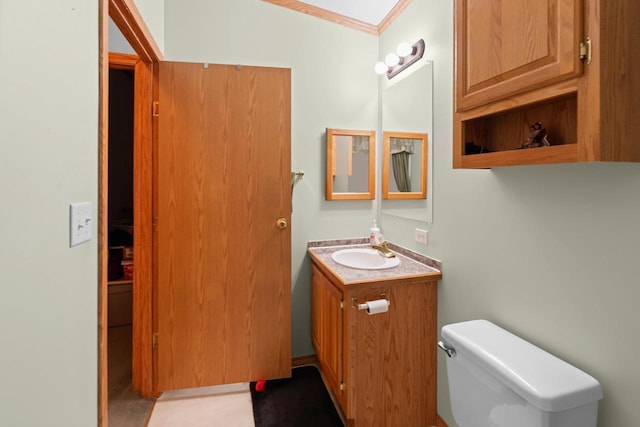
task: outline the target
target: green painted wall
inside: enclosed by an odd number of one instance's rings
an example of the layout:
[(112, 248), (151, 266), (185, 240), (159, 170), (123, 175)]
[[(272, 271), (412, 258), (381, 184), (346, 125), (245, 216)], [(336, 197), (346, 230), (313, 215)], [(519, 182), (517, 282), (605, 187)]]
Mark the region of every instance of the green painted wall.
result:
[[(98, 2), (77, 1), (0, 0), (0, 255), (0, 426), (33, 427), (39, 426), (82, 427), (95, 425), (97, 418), (97, 240), (98, 113)], [(69, 249), (69, 203), (92, 201), (94, 240)]]

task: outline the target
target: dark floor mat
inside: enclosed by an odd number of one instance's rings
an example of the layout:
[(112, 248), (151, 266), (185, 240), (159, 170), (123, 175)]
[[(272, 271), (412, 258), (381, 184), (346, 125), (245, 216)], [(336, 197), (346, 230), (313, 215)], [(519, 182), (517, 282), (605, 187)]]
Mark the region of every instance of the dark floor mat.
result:
[(251, 384), (251, 390), (255, 423), (257, 427), (343, 427), (342, 422), (327, 391), (317, 368), (313, 366), (303, 366), (292, 369), (292, 378), (267, 381), (263, 391), (255, 392), (255, 382)]

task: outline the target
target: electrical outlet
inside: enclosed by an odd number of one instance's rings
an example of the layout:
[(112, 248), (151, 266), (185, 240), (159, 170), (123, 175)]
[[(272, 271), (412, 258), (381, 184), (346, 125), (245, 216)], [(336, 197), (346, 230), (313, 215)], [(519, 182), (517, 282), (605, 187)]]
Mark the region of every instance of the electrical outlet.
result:
[(416, 241), (425, 245), (429, 244), (428, 243), (428, 232), (429, 231), (417, 228), (415, 230), (415, 241)]
[(76, 246), (84, 242), (91, 240), (92, 236), (92, 213), (91, 215), (92, 206), (91, 202), (70, 203), (70, 247)]

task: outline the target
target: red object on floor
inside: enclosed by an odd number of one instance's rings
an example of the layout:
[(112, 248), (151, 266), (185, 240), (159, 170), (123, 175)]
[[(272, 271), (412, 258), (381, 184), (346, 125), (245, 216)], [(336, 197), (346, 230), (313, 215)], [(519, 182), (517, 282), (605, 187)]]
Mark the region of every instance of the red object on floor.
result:
[(264, 391), (265, 383), (266, 385), (266, 380), (261, 380), (256, 382), (255, 389), (256, 392), (260, 392)]

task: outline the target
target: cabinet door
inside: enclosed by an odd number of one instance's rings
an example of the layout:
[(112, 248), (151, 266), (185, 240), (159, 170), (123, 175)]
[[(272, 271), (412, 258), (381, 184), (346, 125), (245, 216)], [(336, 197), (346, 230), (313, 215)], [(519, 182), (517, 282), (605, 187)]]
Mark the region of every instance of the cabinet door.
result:
[(371, 315), (353, 305), (349, 308), (350, 324), (349, 335), (352, 341), (350, 351), (349, 381), (354, 381), (347, 388), (353, 391), (353, 408), (346, 416), (355, 418), (355, 426), (420, 427), (436, 425), (436, 316), (437, 286), (435, 282), (410, 284), (394, 284), (390, 286), (373, 286), (351, 292), (348, 296), (356, 298), (358, 303), (384, 298), (390, 301), (389, 312)]
[(343, 335), (342, 331), (343, 325), (342, 292), (329, 281), (316, 266), (312, 264), (312, 338), (325, 379), (330, 385), (336, 395), (341, 399), (342, 391), (340, 387), (343, 375), (342, 366), (342, 358), (343, 350), (342, 339)]
[(456, 43), (455, 50), (456, 66), (456, 111), (462, 111), (580, 75), (582, 71), (579, 49), (582, 36), (582, 0), (456, 0)]

